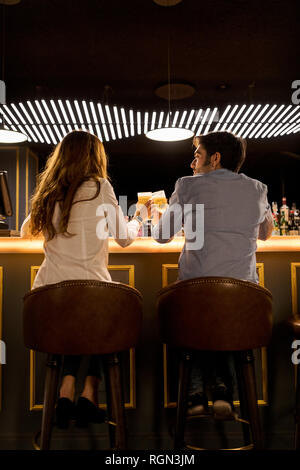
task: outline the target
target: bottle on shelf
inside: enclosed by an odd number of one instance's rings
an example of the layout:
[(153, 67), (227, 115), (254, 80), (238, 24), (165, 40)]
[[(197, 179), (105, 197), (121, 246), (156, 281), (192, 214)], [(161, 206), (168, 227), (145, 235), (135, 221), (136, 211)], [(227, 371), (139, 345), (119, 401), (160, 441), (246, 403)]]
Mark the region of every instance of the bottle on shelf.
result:
[(289, 214), (289, 208), (286, 203), (286, 199), (284, 196), (282, 199), (282, 205), (280, 208), (280, 235), (284, 236), (288, 235), (288, 231), (289, 227), (288, 228)]
[[(290, 211), (289, 218), (289, 235), (292, 236), (298, 236), (299, 234), (299, 212), (296, 207), (296, 205), (294, 202)], [(297, 224), (296, 222), (297, 220)]]
[(277, 202), (272, 202), (272, 211), (274, 227), (272, 233), (273, 236), (279, 236), (280, 234), (280, 220), (279, 215)]
[(296, 208), (296, 204), (294, 202), (295, 207), (294, 208), (294, 220), (295, 230), (297, 230), (297, 235), (300, 235), (300, 210)]

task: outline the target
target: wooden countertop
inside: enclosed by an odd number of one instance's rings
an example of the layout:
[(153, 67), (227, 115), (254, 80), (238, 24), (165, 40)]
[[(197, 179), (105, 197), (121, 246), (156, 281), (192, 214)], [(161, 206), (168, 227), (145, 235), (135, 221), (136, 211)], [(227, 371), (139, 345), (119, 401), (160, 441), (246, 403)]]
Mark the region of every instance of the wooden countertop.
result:
[[(141, 237), (136, 239), (131, 245), (125, 248), (120, 247), (113, 239), (109, 239), (109, 253), (164, 253), (181, 252), (184, 242), (184, 237), (177, 237), (167, 244), (160, 244), (151, 238), (145, 238)], [(43, 253), (43, 239), (28, 240), (17, 237), (0, 237), (0, 253)], [(300, 236), (279, 236), (273, 237), (266, 241), (262, 241), (258, 240), (257, 245), (257, 252), (295, 252), (300, 251)]]

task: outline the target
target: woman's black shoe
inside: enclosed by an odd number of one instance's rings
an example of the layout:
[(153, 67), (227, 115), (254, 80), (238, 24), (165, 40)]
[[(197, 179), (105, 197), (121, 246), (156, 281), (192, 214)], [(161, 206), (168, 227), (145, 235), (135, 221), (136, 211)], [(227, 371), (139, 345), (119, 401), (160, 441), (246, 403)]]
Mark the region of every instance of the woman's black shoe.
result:
[(106, 418), (106, 414), (104, 410), (100, 409), (95, 405), (91, 401), (84, 397), (79, 397), (76, 407), (76, 426), (80, 428), (87, 427), (89, 423), (103, 423)]
[(70, 399), (62, 397), (64, 398), (58, 398), (56, 409), (56, 424), (59, 429), (67, 429), (69, 424), (69, 420), (75, 419), (75, 405)]

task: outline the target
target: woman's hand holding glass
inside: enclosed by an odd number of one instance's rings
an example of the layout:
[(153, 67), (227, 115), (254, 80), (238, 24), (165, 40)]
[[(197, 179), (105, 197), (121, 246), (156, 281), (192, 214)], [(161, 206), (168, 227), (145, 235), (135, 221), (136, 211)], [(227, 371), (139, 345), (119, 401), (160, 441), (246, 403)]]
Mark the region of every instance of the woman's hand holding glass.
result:
[(142, 204), (138, 202), (136, 205), (136, 211), (134, 217), (136, 217), (138, 216), (142, 218), (144, 222), (149, 219), (151, 218), (151, 216), (153, 208), (153, 200), (150, 198), (148, 201), (143, 204)]

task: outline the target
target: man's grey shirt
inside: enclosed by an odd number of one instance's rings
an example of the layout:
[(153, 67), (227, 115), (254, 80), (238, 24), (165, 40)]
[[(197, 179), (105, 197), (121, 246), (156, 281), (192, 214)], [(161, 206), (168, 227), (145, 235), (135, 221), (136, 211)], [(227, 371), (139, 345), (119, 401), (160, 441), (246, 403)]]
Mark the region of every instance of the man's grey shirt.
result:
[[(258, 238), (265, 239), (266, 226), (272, 222), (272, 215), (267, 197), (267, 186), (259, 181), (225, 169), (221, 169), (201, 175), (189, 176), (178, 179), (169, 202), (169, 206), (160, 221), (153, 229), (153, 237), (160, 243), (168, 242), (184, 226), (186, 238), (184, 247), (179, 259), (179, 280), (197, 277), (214, 276), (230, 277), (257, 282), (258, 278), (256, 271), (256, 243)], [(204, 229), (204, 239), (202, 247), (188, 242), (194, 237), (187, 234), (187, 226), (191, 227), (191, 221), (193, 217), (193, 225), (195, 229), (195, 213), (198, 217), (197, 236), (201, 239), (200, 232)], [(204, 205), (204, 221), (203, 218), (203, 206), (198, 205)]]

